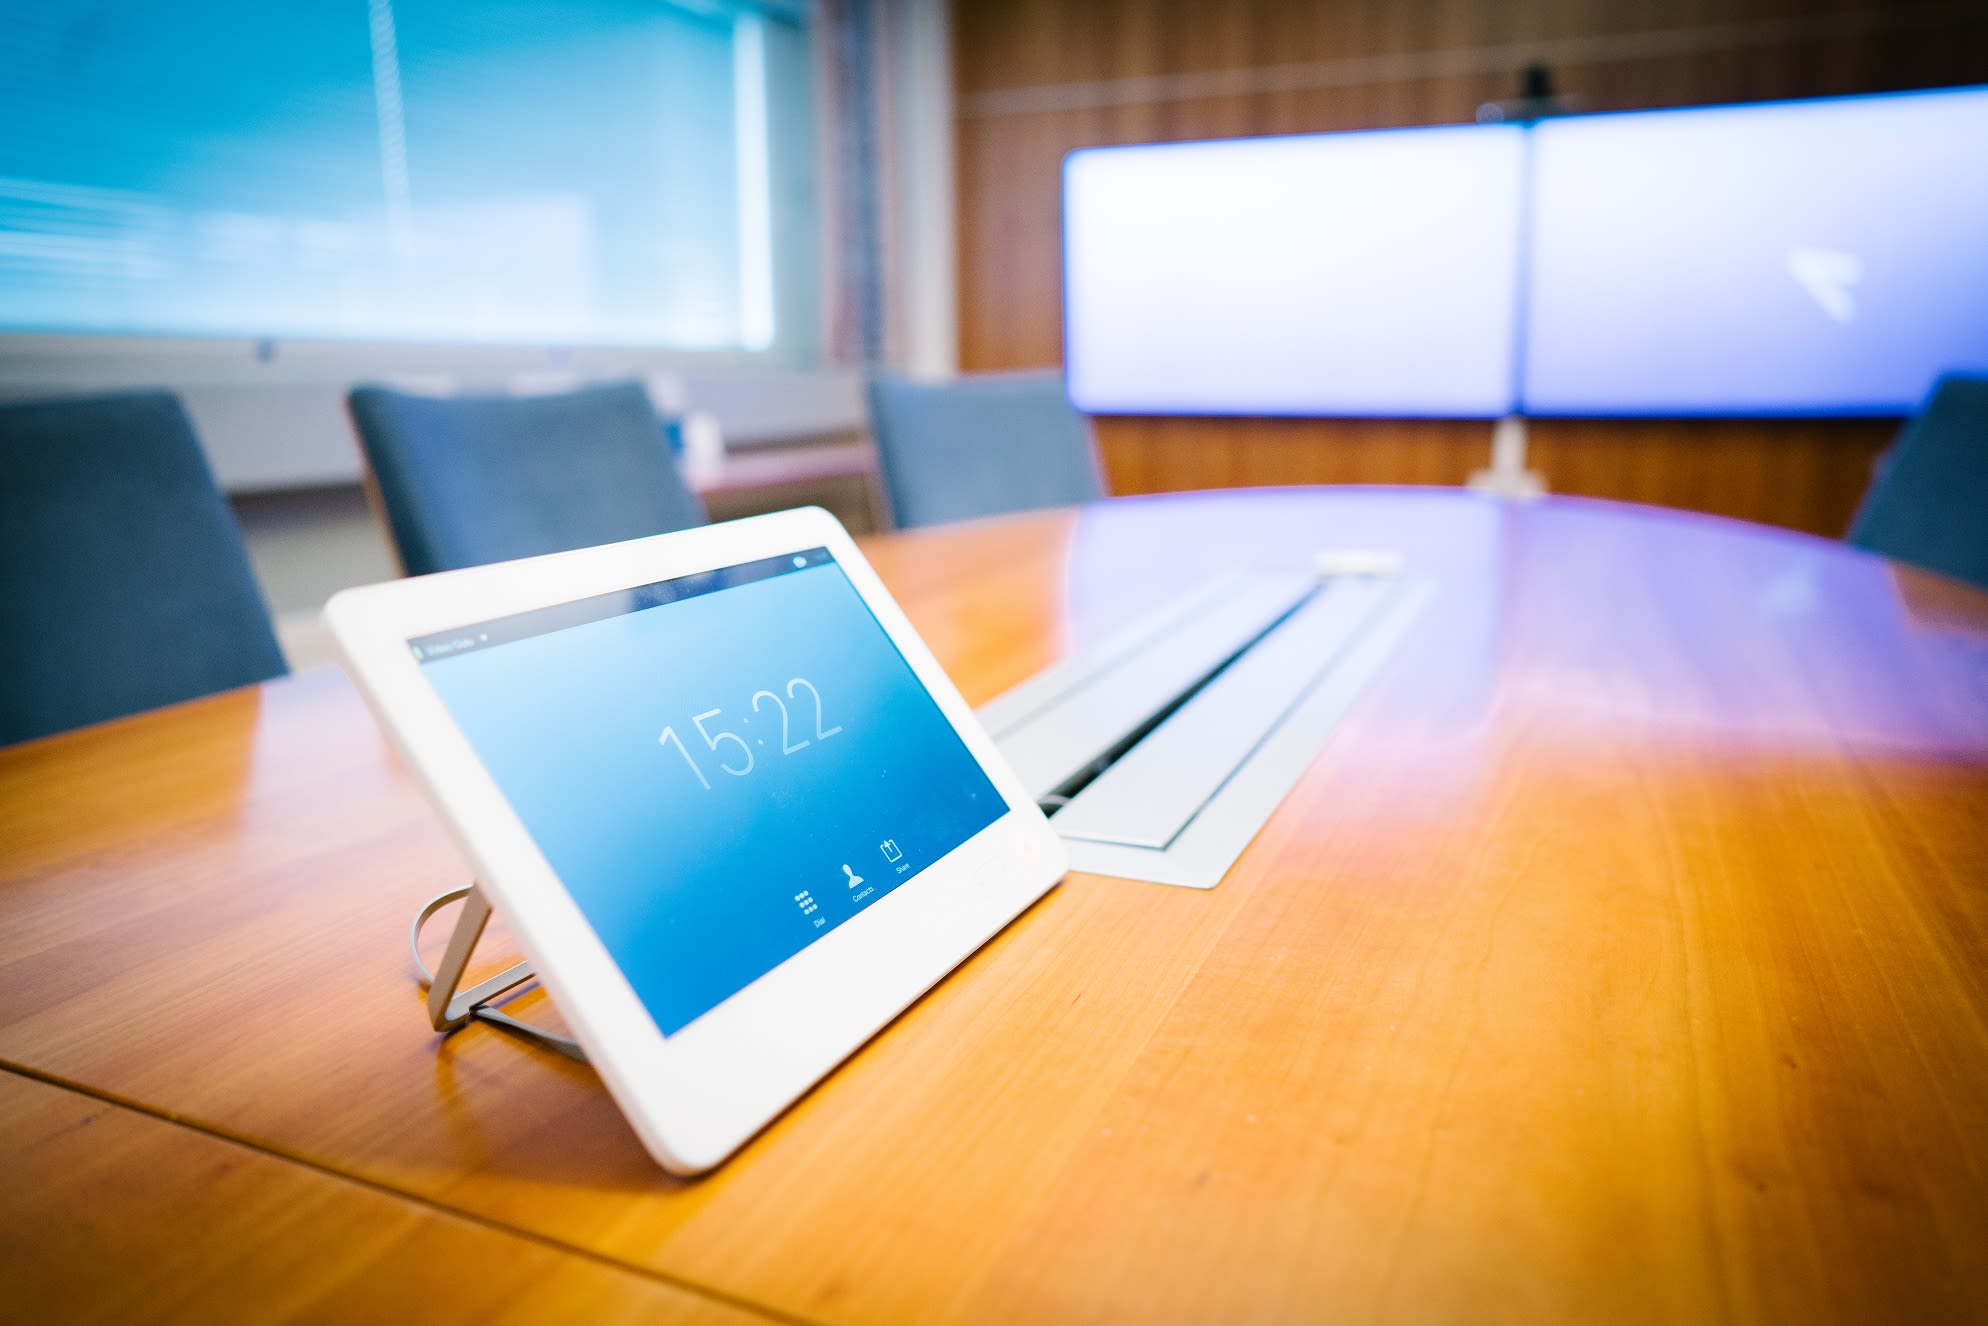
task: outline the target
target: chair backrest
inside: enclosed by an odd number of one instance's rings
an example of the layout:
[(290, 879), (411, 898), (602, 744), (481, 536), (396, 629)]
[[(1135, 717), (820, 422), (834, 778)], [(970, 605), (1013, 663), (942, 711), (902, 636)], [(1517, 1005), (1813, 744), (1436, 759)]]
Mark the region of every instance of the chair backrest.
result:
[(895, 521), (901, 527), (923, 526), (995, 514), (1073, 504), (1099, 498), (1103, 492), (1088, 419), (1070, 405), (1061, 376), (1055, 373), (977, 375), (934, 384), (880, 376), (870, 383), (871, 416), (882, 472)]
[(410, 574), (421, 574), (653, 535), (702, 524), (707, 515), (676, 470), (661, 422), (639, 382), (601, 384), (558, 395), (429, 397), (365, 385), (350, 392), (347, 405), (372, 470), (404, 568)]
[(151, 392), (0, 406), (0, 744), (7, 744), (283, 675), (285, 664), (238, 530), (176, 396)]
[(1950, 375), (1939, 380), (1923, 410), (1907, 423), (1877, 469), (1847, 538), (1854, 545), (1988, 588), (1988, 377)]

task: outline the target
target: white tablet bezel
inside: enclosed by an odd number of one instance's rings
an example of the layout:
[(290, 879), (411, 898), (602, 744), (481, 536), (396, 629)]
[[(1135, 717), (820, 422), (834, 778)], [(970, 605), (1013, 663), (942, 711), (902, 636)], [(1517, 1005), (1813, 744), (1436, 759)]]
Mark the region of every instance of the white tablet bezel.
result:
[[(696, 1174), (716, 1165), (1052, 886), (1067, 869), (1062, 845), (970, 710), (840, 524), (819, 508), (805, 508), (667, 535), (348, 590), (331, 598), (324, 615), (349, 670), (393, 743), (437, 807), (494, 906), (501, 911), (614, 1098), (651, 1154), (672, 1173)], [(1007, 804), (1008, 812), (952, 851), (673, 1035), (662, 1033), (427, 680), (408, 643), (415, 638), (584, 598), (825, 546)]]

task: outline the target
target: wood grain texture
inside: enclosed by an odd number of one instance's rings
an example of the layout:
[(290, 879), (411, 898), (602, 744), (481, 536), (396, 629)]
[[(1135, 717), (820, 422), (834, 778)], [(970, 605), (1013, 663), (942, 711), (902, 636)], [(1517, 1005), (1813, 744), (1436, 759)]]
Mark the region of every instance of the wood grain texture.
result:
[[(1562, 89), (1594, 111), (1754, 100), (1988, 82), (1988, 7), (1975, 3), (1874, 3), (1870, 0), (1671, 0), (1472, 3), (1467, 0), (1234, 0), (1108, 0), (1072, 6), (1049, 0), (955, 0), (961, 364), (975, 370), (1039, 367), (1061, 363), (1061, 161), (1082, 146), (1470, 121), (1481, 103), (1512, 95), (1523, 63), (1549, 59)], [(1875, 436), (1890, 437), (1892, 422), (1557, 424), (1535, 459), (1555, 491), (1664, 504), (1839, 536), (1867, 476)], [(1488, 458), (1488, 429), (1407, 421), (1102, 420), (1099, 435), (1117, 493), (1259, 483), (1456, 483)]]
[(1229, 418), (1108, 417), (1095, 420), (1095, 431), (1110, 491), (1120, 495), (1293, 484), (1414, 484), (1462, 486), (1473, 471), (1489, 463), (1491, 425), (1469, 420), (1332, 420)]
[[(1561, 494), (1618, 499), (1749, 520), (1833, 538), (1845, 535), (1878, 458), (1898, 430), (1896, 420), (1550, 420), (1529, 422), (1529, 462)], [(1298, 484), (1413, 484), (1459, 486), (1490, 461), (1490, 425), (1479, 421), (1130, 418), (1098, 418), (1095, 430), (1110, 490), (1120, 495)]]
[(536, 1322), (555, 1321), (701, 1323), (752, 1326), (769, 1318), (55, 1085), (0, 1071), (0, 1301), (9, 1320), (24, 1322)]
[(777, 1311), (824, 1321), (1373, 1320), (1847, 1321), (1982, 1318), (1988, 1288), (1988, 597), (1818, 539), (1573, 499), (1516, 508), (1438, 492), (1272, 491), (1141, 499), (873, 540), (875, 565), (970, 700), (979, 702), (1225, 566), (1300, 566), (1319, 545), (1398, 547), (1440, 597), (1229, 877), (1210, 894), (1073, 875), (711, 1178), (683, 1184), (653, 1168), (589, 1070), (477, 1026), (444, 1041), (427, 1033), (399, 936), (418, 901), (461, 878), (457, 856), (340, 678), (321, 672), (0, 753), (0, 1056), (368, 1181)]
[(1843, 538), (1870, 482), (1878, 457), (1897, 435), (1899, 420), (1540, 420), (1529, 423), (1529, 465), (1550, 475), (1554, 492), (1662, 505), (1774, 525), (1833, 538)]

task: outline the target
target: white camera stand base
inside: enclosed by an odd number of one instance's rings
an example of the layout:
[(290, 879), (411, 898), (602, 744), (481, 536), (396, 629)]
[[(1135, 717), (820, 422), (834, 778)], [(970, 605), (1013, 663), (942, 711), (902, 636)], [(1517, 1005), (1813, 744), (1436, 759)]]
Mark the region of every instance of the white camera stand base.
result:
[(1507, 415), (1494, 425), (1491, 467), (1471, 473), (1467, 484), (1472, 490), (1510, 499), (1527, 500), (1539, 498), (1547, 492), (1544, 476), (1539, 472), (1526, 469), (1527, 434), (1525, 418), (1519, 415)]

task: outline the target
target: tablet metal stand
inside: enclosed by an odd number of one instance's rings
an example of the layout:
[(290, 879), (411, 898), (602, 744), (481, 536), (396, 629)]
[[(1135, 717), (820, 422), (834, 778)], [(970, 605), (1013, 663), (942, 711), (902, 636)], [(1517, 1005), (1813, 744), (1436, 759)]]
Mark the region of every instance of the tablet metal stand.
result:
[[(428, 1013), (434, 1029), (447, 1034), (477, 1018), (536, 1041), (583, 1063), (588, 1059), (578, 1041), (523, 1021), (489, 1005), (494, 998), (533, 978), (534, 971), (528, 962), (520, 962), (467, 990), (460, 989), (471, 955), (493, 911), (479, 888), (473, 884), (441, 893), (424, 905), (412, 923), (409, 935), (410, 952), (422, 985), (428, 990)], [(431, 974), (420, 956), (419, 941), (423, 926), (438, 910), (460, 899), (465, 903), (438, 969)]]

